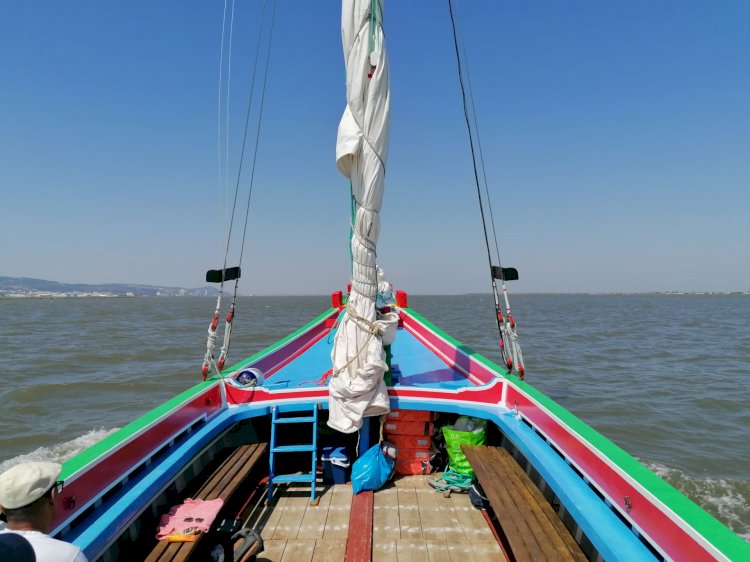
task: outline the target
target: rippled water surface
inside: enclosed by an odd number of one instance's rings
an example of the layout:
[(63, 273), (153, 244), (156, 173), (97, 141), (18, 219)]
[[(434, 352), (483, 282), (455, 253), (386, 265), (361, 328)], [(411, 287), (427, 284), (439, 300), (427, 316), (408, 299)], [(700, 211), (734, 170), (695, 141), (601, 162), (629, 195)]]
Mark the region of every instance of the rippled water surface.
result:
[[(614, 441), (746, 538), (750, 539), (750, 420), (750, 297), (741, 295), (513, 295), (514, 310), (526, 360), (528, 381)], [(201, 298), (90, 299), (0, 299), (0, 317), (4, 327), (0, 335), (2, 423), (0, 431), (0, 471), (24, 457), (64, 459), (198, 381), (207, 330), (215, 301)], [(241, 297), (230, 356), (233, 363), (276, 341), (323, 311), (330, 304), (327, 297)], [(491, 298), (484, 295), (410, 297), (411, 306), (456, 338), (497, 362), (497, 335)]]

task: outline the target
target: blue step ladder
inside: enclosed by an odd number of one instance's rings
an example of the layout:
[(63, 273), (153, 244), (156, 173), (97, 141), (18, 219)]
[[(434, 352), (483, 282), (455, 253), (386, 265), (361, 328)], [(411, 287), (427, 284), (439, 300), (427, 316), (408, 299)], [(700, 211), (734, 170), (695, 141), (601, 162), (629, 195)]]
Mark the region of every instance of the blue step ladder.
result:
[[(272, 419), (269, 461), (269, 475), (266, 504), (271, 505), (273, 498), (274, 486), (283, 483), (309, 483), (311, 487), (311, 505), (317, 505), (319, 500), (315, 495), (316, 478), (318, 418), (318, 403), (312, 406), (312, 412), (308, 415), (289, 417), (279, 417), (279, 409), (276, 405), (271, 408)], [(299, 453), (302, 452), (311, 452), (311, 473), (276, 475), (275, 470), (275, 458), (277, 454), (290, 453)], [(312, 424), (312, 443), (292, 445), (277, 445), (277, 426), (284, 424)]]

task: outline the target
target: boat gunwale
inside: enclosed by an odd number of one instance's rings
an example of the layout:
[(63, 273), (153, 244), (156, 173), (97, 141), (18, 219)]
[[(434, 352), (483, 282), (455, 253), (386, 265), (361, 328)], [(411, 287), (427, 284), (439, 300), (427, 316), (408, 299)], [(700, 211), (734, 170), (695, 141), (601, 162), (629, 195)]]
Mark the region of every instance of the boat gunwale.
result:
[[(730, 529), (690, 499), (650, 470), (631, 455), (552, 399), (515, 375), (510, 375), (500, 366), (446, 333), (434, 324), (410, 308), (400, 309), (406, 313), (417, 323), (421, 324), (430, 332), (455, 348), (456, 352), (467, 357), (469, 364), (488, 370), (505, 382), (507, 390), (503, 395), (505, 407), (510, 409), (514, 391), (533, 402), (534, 407), (524, 410), (519, 407), (519, 413), (528, 420), (529, 424), (541, 433), (537, 411), (545, 416), (603, 462), (615, 476), (637, 491), (653, 506), (671, 522), (678, 526), (685, 535), (714, 559), (734, 560), (743, 556), (750, 557), (750, 546)], [(565, 458), (571, 461), (579, 472), (607, 498), (607, 477), (598, 478), (579, 466), (576, 453), (564, 444), (550, 438), (549, 443)], [(611, 505), (645, 537), (650, 536), (643, 528), (643, 523), (634, 519), (634, 510), (628, 512), (620, 503), (610, 498)], [(655, 541), (648, 541), (658, 550), (670, 556), (670, 549)], [(675, 540), (674, 545), (681, 548), (680, 540)]]
[[(585, 480), (607, 500), (610, 508), (615, 510), (646, 538), (650, 536), (641, 523), (608, 496), (605, 475), (593, 475), (582, 467), (579, 455), (564, 443), (551, 439), (543, 429), (545, 422), (558, 428), (600, 460), (611, 474), (639, 493), (660, 514), (679, 527), (684, 534), (707, 553), (719, 558), (734, 559), (750, 552), (750, 546), (725, 526), (622, 449), (557, 403), (527, 383), (507, 374), (500, 366), (456, 340), (414, 311), (406, 307), (400, 309), (406, 329), (413, 333), (414, 323), (424, 328), (431, 348), (451, 347), (456, 355), (456, 366), (463, 362), (474, 376), (493, 377), (483, 385), (453, 389), (402, 387), (389, 387), (390, 402), (397, 406), (408, 406), (424, 401), (432, 401), (441, 410), (453, 402), (465, 408), (478, 408), (500, 415), (509, 411), (509, 403), (520, 396), (529, 401), (519, 407), (519, 412), (534, 430), (581, 474)], [(221, 377), (216, 376), (190, 388), (135, 420), (64, 463), (63, 477), (77, 479), (145, 432), (157, 430), (166, 418), (210, 390), (218, 391)], [(260, 387), (249, 392), (252, 409), (266, 407), (267, 402), (283, 400), (287, 404), (315, 401), (325, 405), (327, 398), (327, 388), (307, 388), (276, 390)], [(288, 344), (325, 326), (327, 318), (340, 312), (341, 308), (331, 308), (288, 336), (227, 369), (228, 374), (249, 366), (275, 353), (282, 353)], [(649, 541), (658, 551), (670, 556), (671, 548), (667, 545)], [(81, 512), (77, 507), (55, 531), (60, 530)], [(121, 478), (108, 483), (109, 489), (120, 482)], [(445, 361), (450, 357), (443, 352), (439, 356)], [(241, 405), (228, 405), (232, 410)]]
[[(224, 376), (217, 375), (198, 383), (145, 413), (64, 462), (61, 477), (66, 483), (63, 499), (58, 505), (51, 535), (66, 533), (77, 518), (151, 458), (162, 450), (202, 418), (209, 421), (223, 410), (220, 389)], [(331, 308), (284, 338), (270, 345), (248, 358), (226, 369), (225, 373), (232, 373), (284, 349), (288, 345), (319, 327), (326, 319), (340, 309)], [(90, 473), (106, 463), (117, 454), (135, 448), (132, 461), (124, 464), (124, 468), (114, 477), (102, 483), (99, 478), (84, 478)], [(194, 404), (195, 416), (185, 415), (177, 429), (163, 433), (165, 423), (183, 413)], [(155, 437), (145, 453), (135, 445), (137, 441), (153, 436)], [(81, 490), (86, 485), (88, 489)]]

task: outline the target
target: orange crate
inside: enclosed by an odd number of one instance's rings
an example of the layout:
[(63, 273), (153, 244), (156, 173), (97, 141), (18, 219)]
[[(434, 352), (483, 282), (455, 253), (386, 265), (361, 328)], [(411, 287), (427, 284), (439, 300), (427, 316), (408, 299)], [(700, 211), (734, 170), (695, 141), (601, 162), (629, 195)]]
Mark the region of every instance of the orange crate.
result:
[(418, 422), (416, 421), (424, 422), (433, 421), (437, 418), (437, 414), (429, 411), (409, 410), (392, 410), (387, 414), (386, 421), (401, 421), (406, 422), (411, 421)]
[(384, 424), (384, 432), (388, 435), (402, 435), (425, 436), (430, 436), (434, 431), (434, 425), (430, 422), (423, 422), (386, 420)]
[(412, 449), (399, 449), (396, 464), (396, 472), (401, 475), (411, 475), (428, 474), (432, 472), (432, 467), (430, 463), (431, 458), (434, 456), (434, 452), (430, 450)]
[(406, 435), (388, 434), (386, 439), (399, 449), (417, 449), (426, 450), (431, 448), (432, 442), (431, 438), (427, 436)]

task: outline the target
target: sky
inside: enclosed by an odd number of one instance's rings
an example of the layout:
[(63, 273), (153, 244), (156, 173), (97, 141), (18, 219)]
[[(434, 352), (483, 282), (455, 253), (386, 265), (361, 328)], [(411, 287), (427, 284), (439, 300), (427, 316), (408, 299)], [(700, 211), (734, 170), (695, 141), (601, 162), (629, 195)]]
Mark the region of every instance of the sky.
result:
[[(458, 7), (502, 265), (517, 267), (521, 279), (508, 285), (511, 292), (750, 291), (750, 2), (722, 0), (637, 0), (503, 1), (461, 0)], [(88, 283), (112, 282), (202, 287), (206, 270), (223, 266), (228, 207), (235, 184), (262, 1), (236, 0), (229, 96), (229, 197), (220, 159), (219, 68), (229, 55), (221, 56), (223, 1), (0, 1), (0, 275)], [(278, 2), (243, 260), (242, 294), (324, 294), (344, 287), (348, 277), (349, 188), (335, 166), (336, 129), (344, 107), (345, 81), (338, 2), (289, 0)], [(414, 294), (488, 292), (489, 272), (456, 70), (447, 1), (392, 0), (385, 3), (385, 30), (391, 66), (391, 133), (378, 260), (395, 286)], [(257, 119), (254, 109), (228, 264), (238, 261)]]

